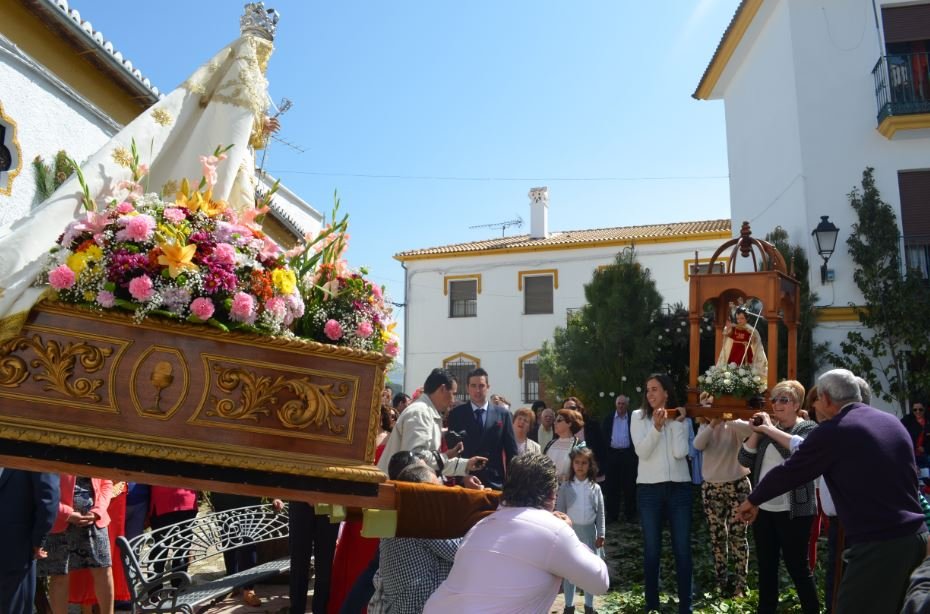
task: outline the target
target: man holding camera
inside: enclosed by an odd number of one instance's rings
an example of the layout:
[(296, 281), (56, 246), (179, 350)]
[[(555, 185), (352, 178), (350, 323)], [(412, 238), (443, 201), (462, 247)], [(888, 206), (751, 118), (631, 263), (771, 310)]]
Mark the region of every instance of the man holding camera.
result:
[(497, 490), (501, 490), (506, 474), (506, 467), (512, 458), (517, 456), (518, 450), (513, 428), (513, 417), (508, 409), (489, 403), (489, 392), (488, 373), (480, 367), (469, 372), (467, 379), (469, 401), (454, 408), (449, 416), (449, 430), (463, 435), (464, 448), (462, 454), (466, 458), (482, 457), (487, 459), (487, 463), (475, 474), (484, 485)]
[(481, 468), (488, 459), (476, 455), (468, 459), (459, 457), (463, 447), (461, 443), (444, 453), (440, 451), (442, 440), (442, 421), (454, 402), (457, 385), (455, 379), (449, 371), (437, 368), (432, 371), (424, 384), (423, 393), (401, 413), (386, 443), (385, 449), (377, 466), (387, 475), (389, 461), (396, 452), (423, 449), (431, 452), (429, 465), (438, 473), (446, 477), (457, 476), (463, 477)]

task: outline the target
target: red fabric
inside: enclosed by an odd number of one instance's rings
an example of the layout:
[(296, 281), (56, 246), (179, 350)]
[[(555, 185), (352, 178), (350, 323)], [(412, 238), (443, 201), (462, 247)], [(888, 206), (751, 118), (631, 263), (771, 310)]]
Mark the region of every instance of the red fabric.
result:
[(821, 524), (827, 521), (827, 516), (823, 513), (819, 493), (819, 489), (816, 489), (815, 494), (817, 500), (818, 512), (817, 516), (811, 526), (808, 551), (809, 563), (810, 570), (814, 571), (816, 565), (817, 555), (817, 544), (821, 531)]
[(732, 363), (739, 365), (743, 364), (744, 353), (745, 355), (745, 364), (751, 365), (753, 360), (753, 352), (749, 344), (752, 334), (750, 330), (738, 327), (734, 327), (729, 336), (732, 338), (733, 342), (727, 364)]
[[(361, 537), (362, 521), (349, 520), (344, 523), (336, 548), (332, 567), (330, 587), (330, 595), (327, 607), (327, 614), (338, 614), (347, 596), (359, 575), (366, 569), (372, 560), (379, 545), (379, 539)], [(375, 464), (377, 464), (385, 448), (386, 440), (376, 450)]]
[[(112, 570), (114, 582), (114, 595), (116, 601), (129, 601), (130, 595), (123, 567), (120, 560), (118, 548), (116, 542), (117, 537), (124, 535), (126, 502), (125, 489), (121, 494), (111, 499), (108, 509), (110, 520), (108, 531), (112, 562)], [(97, 603), (91, 573), (86, 568), (69, 572), (69, 602), (77, 604), (90, 605)]]
[[(72, 506), (76, 476), (68, 474), (60, 474), (60, 498), (58, 515), (50, 533), (62, 533), (68, 528), (68, 519), (74, 510)], [(98, 519), (94, 524), (99, 528), (104, 528), (111, 522), (107, 511), (112, 495), (113, 481), (94, 478), (90, 478), (94, 492), (94, 504), (89, 511), (97, 515)]]
[(151, 516), (159, 515), (163, 515), (171, 512), (195, 510), (197, 507), (196, 499), (197, 495), (196, 491), (187, 489), (156, 486), (151, 486), (150, 506), (149, 511)]

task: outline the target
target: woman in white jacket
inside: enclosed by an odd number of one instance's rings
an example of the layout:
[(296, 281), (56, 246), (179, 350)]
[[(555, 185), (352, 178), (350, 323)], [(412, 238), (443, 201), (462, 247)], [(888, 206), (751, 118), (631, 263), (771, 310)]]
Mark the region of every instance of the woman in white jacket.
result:
[(661, 553), (661, 538), (663, 521), (667, 516), (670, 526), (672, 547), (675, 559), (680, 613), (692, 613), (692, 562), (690, 541), (692, 502), (691, 481), (687, 460), (689, 449), (684, 407), (675, 409), (673, 383), (667, 375), (657, 373), (646, 380), (643, 408), (633, 412), (631, 422), (631, 436), (639, 462), (637, 480), (637, 499), (644, 542), (644, 563), (646, 610), (659, 610), (659, 572)]

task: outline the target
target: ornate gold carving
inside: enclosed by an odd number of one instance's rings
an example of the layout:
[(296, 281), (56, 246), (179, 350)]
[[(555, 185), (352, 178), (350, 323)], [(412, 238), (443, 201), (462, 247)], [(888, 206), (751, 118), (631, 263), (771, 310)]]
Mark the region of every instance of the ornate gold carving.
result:
[(258, 375), (243, 369), (214, 366), (217, 386), (226, 393), (232, 393), (241, 386), (242, 393), (238, 403), (231, 398), (213, 399), (214, 408), (207, 411), (207, 415), (236, 420), (258, 420), (259, 415), (269, 415), (271, 406), (277, 403), (277, 394), (284, 390), (290, 389), (298, 398), (283, 403), (276, 411), (277, 419), (288, 429), (303, 429), (312, 424), (320, 428), (324, 423), (333, 434), (342, 434), (346, 426), (333, 424), (333, 418), (345, 416), (346, 411), (335, 404), (334, 399), (342, 399), (350, 392), (347, 383), (321, 385), (312, 383), (307, 377), (288, 379), (282, 376), (274, 378)]
[(6, 183), (0, 183), (0, 195), (11, 196), (13, 183), (22, 170), (22, 149), (18, 138), (17, 123), (4, 113), (1, 103), (0, 105), (0, 119), (11, 129), (10, 142), (15, 151), (16, 161), (16, 166), (11, 168), (7, 172)]
[(154, 411), (162, 412), (160, 406), (161, 396), (162, 390), (170, 386), (174, 382), (173, 368), (170, 362), (164, 361), (160, 361), (154, 367), (150, 375), (150, 381), (156, 390), (154, 401), (155, 401)]
[(11, 388), (18, 387), (30, 373), (25, 360), (17, 356), (9, 356), (12, 352), (32, 349), (37, 356), (30, 362), (31, 368), (44, 370), (33, 375), (33, 380), (47, 382), (43, 389), (47, 391), (52, 391), (79, 400), (87, 400), (98, 402), (102, 399), (95, 391), (105, 383), (103, 379), (78, 378), (70, 381), (78, 359), (87, 373), (94, 373), (102, 368), (106, 360), (114, 351), (110, 348), (102, 348), (83, 342), (68, 342), (64, 347), (53, 339), (45, 343), (37, 333), (31, 337), (18, 337), (0, 345), (0, 356), (4, 356), (0, 368), (0, 386)]

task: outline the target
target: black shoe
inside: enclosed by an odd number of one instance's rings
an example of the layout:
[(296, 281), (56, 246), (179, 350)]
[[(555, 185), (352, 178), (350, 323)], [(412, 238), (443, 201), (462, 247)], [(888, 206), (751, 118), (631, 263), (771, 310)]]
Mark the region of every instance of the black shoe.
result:
[(585, 614), (597, 614), (597, 612), (593, 607), (585, 605), (584, 610)]
[(574, 614), (575, 610), (575, 606), (565, 606), (563, 610), (563, 614)]

